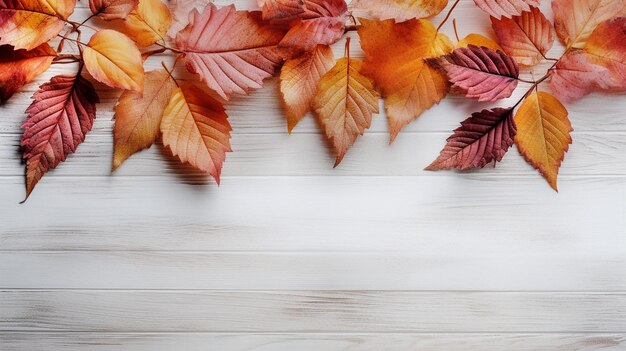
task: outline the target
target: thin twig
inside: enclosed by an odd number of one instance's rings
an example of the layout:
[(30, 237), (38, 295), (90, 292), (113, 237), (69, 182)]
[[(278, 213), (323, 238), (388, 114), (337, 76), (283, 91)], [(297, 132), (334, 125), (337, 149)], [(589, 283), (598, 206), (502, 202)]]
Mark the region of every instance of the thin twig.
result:
[(437, 34), (441, 28), (446, 22), (449, 18), (453, 11), (460, 1), (461, 0), (456, 0), (455, 2), (450, 9), (443, 20), (437, 28), (436, 30)]

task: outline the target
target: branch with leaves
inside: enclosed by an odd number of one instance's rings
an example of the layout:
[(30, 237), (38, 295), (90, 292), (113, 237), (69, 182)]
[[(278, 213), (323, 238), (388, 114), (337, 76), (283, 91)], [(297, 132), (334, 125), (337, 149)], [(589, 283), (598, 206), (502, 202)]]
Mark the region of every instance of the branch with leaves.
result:
[[(336, 167), (359, 136), (366, 131), (383, 98), (392, 142), (404, 127), (453, 92), (463, 94), (468, 98), (491, 102), (510, 97), (521, 82), (532, 85), (512, 107), (495, 107), (477, 112), (462, 122), (428, 170), (481, 168), (501, 160), (513, 144), (556, 190), (558, 170), (571, 141), (571, 124), (564, 105), (595, 91), (626, 92), (626, 7), (623, 0), (553, 0), (554, 26), (538, 8), (540, 0), (473, 0), (490, 18), (496, 40), (474, 33), (454, 42), (440, 31), (452, 16), (459, 1), (355, 0), (348, 5), (344, 0), (259, 0), (260, 11), (241, 11), (232, 6), (218, 7), (206, 0), (171, 0), (168, 5), (159, 0), (89, 0), (92, 15), (80, 22), (70, 20), (77, 0), (0, 0), (0, 99), (3, 103), (52, 64), (79, 63), (75, 73), (56, 76), (38, 89), (28, 110), (21, 144), (26, 165), (27, 198), (43, 175), (63, 162), (81, 144), (92, 127), (99, 98), (92, 79), (123, 91), (115, 108), (113, 171), (139, 150), (148, 148), (160, 139), (172, 155), (219, 180), (226, 153), (230, 151), (230, 126), (224, 106), (230, 98), (261, 88), (265, 79), (277, 74), (289, 133), (308, 112), (314, 112), (336, 153)], [(143, 61), (156, 54), (176, 57), (173, 66), (144, 73)], [(519, 73), (542, 62), (553, 64), (539, 80), (521, 79)], [(361, 60), (350, 57), (350, 31), (357, 31), (365, 58)], [(93, 28), (90, 22), (94, 19), (123, 22), (118, 30)], [(557, 36), (567, 48), (560, 58), (551, 58), (549, 52)], [(336, 60), (329, 46), (345, 38), (345, 57)], [(184, 81), (174, 75), (177, 63), (182, 63), (195, 79)], [(428, 19), (448, 8), (443, 20), (436, 26)], [(94, 32), (86, 43), (80, 38), (85, 27)], [(354, 18), (353, 11), (367, 11), (368, 18)], [(59, 37), (56, 51), (47, 42)]]

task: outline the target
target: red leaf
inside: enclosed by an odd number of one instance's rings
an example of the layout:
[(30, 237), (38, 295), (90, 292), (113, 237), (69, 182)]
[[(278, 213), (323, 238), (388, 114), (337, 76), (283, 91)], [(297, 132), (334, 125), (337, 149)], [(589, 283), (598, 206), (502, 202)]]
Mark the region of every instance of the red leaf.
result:
[(508, 18), (519, 15), (523, 12), (529, 11), (531, 6), (535, 7), (540, 5), (540, 0), (474, 0), (477, 6), (487, 13), (491, 16), (499, 19), (504, 16)]
[(233, 5), (218, 9), (214, 4), (209, 4), (201, 14), (195, 9), (190, 16), (190, 24), (176, 36), (177, 47), (183, 52), (187, 68), (190, 72), (199, 74), (200, 79), (223, 98), (228, 99), (233, 93), (246, 94), (248, 90), (260, 88), (264, 79), (273, 75), (276, 69), (283, 61), (286, 55), (286, 50), (277, 47), (278, 43), (283, 38), (283, 32), (270, 26), (262, 21), (259, 12), (236, 11)]
[(593, 63), (588, 55), (584, 52), (580, 50), (575, 50), (565, 54), (559, 61), (550, 75), (550, 87), (554, 95), (559, 99), (568, 102), (572, 102), (579, 99), (595, 90), (608, 87), (607, 80), (610, 80), (611, 75), (607, 68)]
[(139, 0), (89, 0), (89, 7), (93, 14), (103, 19), (108, 21), (116, 19), (125, 19), (134, 8), (139, 4)]
[(86, 133), (91, 130), (96, 113), (95, 103), (100, 101), (92, 84), (80, 76), (59, 75), (52, 78), (50, 82), (43, 84), (33, 97), (34, 101), (25, 112), (29, 115), (22, 126), (24, 131), (21, 143), (24, 149), (23, 156), (27, 163), (26, 171), (27, 198), (37, 183), (47, 171), (56, 167), (67, 158), (69, 154), (75, 152), (78, 145), (84, 141)]
[(446, 71), (450, 81), (456, 87), (466, 92), (466, 97), (477, 98), (481, 101), (493, 101), (511, 96), (518, 83), (519, 68), (511, 57), (500, 51), (494, 51), (488, 48), (470, 45), (466, 48), (458, 48), (450, 54), (426, 60)]
[(48, 69), (56, 54), (48, 44), (45, 43), (29, 51), (23, 49), (19, 50), (15, 50), (12, 46), (6, 45), (0, 46), (0, 102), (4, 102), (34, 78)]
[(425, 169), (430, 170), (438, 170), (455, 168), (463, 170), (483, 167), (487, 164), (494, 161), (501, 161), (504, 155), (513, 144), (516, 131), (516, 127), (513, 119), (512, 108), (493, 108), (495, 109), (477, 112), (461, 123), (461, 127), (455, 129), (454, 134), (447, 139), (447, 143), (437, 159)]
[(300, 19), (293, 25), (280, 43), (283, 46), (287, 46), (306, 51), (310, 51), (318, 45), (331, 45), (340, 39), (344, 35), (347, 7), (345, 0), (305, 0), (305, 12), (299, 15)]
[(264, 20), (279, 20), (277, 21), (293, 20), (305, 12), (304, 4), (304, 0), (258, 0), (258, 4), (262, 7), (262, 16)]

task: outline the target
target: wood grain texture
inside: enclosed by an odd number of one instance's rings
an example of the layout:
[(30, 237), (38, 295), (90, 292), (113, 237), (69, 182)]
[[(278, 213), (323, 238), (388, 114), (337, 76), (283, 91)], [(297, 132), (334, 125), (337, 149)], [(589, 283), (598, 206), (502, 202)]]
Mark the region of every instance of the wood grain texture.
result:
[[(167, 351), (171, 350), (268, 351), (503, 351), (626, 351), (626, 125), (624, 96), (594, 94), (567, 106), (575, 132), (559, 177), (559, 195), (512, 149), (499, 166), (474, 172), (428, 172), (421, 170), (435, 158), (453, 129), (473, 112), (493, 106), (451, 95), (406, 128), (391, 146), (384, 112), (374, 117), (372, 127), (357, 142), (337, 169), (332, 169), (333, 158), (312, 115), (306, 116), (289, 137), (275, 78), (249, 96), (233, 98), (226, 106), (233, 128), (233, 152), (227, 156), (220, 188), (204, 176), (177, 165), (158, 145), (135, 155), (111, 176), (113, 109), (120, 92), (98, 85), (101, 99), (94, 127), (75, 155), (44, 178), (26, 205), (17, 204), (24, 198), (24, 180), (18, 145), (25, 110), (36, 87), (54, 76), (72, 69), (73, 65), (56, 65), (0, 108), (0, 321), (0, 351)], [(469, 0), (462, 0), (455, 11), (460, 37), (472, 32), (490, 33), (488, 17)], [(89, 15), (88, 2), (80, 0), (72, 19), (80, 21)], [(156, 69), (173, 57), (159, 56), (146, 61), (146, 69)], [(511, 98), (495, 104), (510, 107), (528, 87), (524, 82)], [(550, 62), (522, 74), (524, 80), (543, 75)], [(352, 34), (351, 57), (362, 58), (357, 35)], [(238, 9), (256, 9), (256, 0), (234, 0)], [(175, 73), (185, 81), (194, 78), (180, 66)], [(336, 57), (343, 56), (343, 40), (332, 47)], [(564, 48), (556, 44), (548, 56), (559, 57)], [(551, 21), (550, 0), (540, 5)], [(453, 38), (450, 22), (441, 30)], [(217, 6), (231, 4), (232, 0), (216, 0)], [(446, 12), (432, 19), (438, 25)], [(84, 27), (84, 41), (93, 33)]]

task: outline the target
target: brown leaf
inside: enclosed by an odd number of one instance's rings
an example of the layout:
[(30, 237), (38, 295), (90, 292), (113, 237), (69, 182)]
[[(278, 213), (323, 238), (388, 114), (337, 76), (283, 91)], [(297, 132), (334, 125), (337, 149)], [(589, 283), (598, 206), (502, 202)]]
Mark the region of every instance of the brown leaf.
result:
[(139, 0), (89, 0), (89, 7), (93, 14), (99, 17), (104, 20), (108, 21), (116, 19), (125, 19), (134, 8), (139, 4)]
[(22, 88), (26, 84), (45, 71), (49, 68), (56, 54), (48, 44), (45, 43), (29, 51), (23, 49), (19, 50), (14, 50), (14, 48), (8, 45), (0, 46), (0, 102), (3, 103)]

